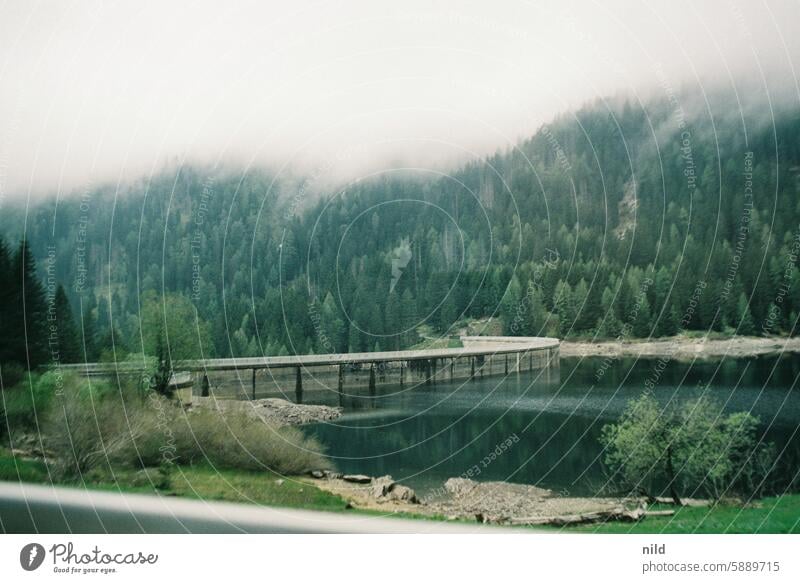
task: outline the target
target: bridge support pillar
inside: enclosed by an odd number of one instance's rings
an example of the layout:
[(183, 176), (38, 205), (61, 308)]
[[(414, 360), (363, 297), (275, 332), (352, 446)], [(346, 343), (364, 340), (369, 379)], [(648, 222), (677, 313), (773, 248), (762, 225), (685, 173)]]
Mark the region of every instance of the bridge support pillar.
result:
[(302, 378), (301, 371), (301, 367), (297, 365), (296, 370), (296, 376), (295, 389), (296, 403), (302, 404), (303, 396)]
[(340, 364), (338, 367), (338, 383), (337, 390), (338, 394), (339, 406), (343, 406), (343, 395), (344, 373), (344, 365)]
[(256, 400), (256, 370), (254, 367), (252, 370), (252, 384), (251, 388), (252, 394), (252, 400)]
[(375, 371), (375, 366), (373, 362), (370, 367), (369, 382), (369, 392), (370, 396), (375, 396), (376, 392)]
[(207, 374), (203, 374), (203, 377), (201, 383), (201, 397), (208, 397), (210, 393), (210, 385)]

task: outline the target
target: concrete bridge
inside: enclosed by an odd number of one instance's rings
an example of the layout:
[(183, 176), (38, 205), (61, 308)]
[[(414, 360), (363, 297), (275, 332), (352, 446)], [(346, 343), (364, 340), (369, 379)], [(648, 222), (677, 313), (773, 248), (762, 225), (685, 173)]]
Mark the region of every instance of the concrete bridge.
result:
[[(193, 360), (174, 362), (178, 386), (188, 388), (196, 395), (230, 398), (255, 398), (277, 393), (287, 395), (294, 391), (295, 402), (302, 403), (305, 392), (311, 390), (336, 391), (341, 402), (346, 390), (365, 387), (373, 397), (379, 386), (396, 386), (431, 385), (443, 382), (474, 379), (492, 375), (502, 375), (559, 366), (559, 340), (554, 338), (522, 337), (461, 336), (463, 347), (404, 351)], [(87, 376), (134, 375), (143, 373), (144, 369), (135, 363), (92, 363), (64, 366)], [(225, 390), (226, 385), (233, 386), (233, 391)]]

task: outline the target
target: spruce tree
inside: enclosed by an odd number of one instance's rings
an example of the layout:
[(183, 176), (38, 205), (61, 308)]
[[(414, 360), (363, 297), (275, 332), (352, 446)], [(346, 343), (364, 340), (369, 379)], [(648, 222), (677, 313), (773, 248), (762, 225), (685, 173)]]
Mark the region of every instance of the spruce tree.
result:
[(415, 328), (418, 323), (418, 316), (415, 299), (410, 289), (406, 289), (403, 293), (401, 297), (400, 307), (402, 324), (401, 330), (403, 333), (403, 347), (415, 344), (417, 340), (417, 336)]
[(503, 322), (503, 329), (505, 334), (512, 336), (520, 336), (523, 334), (521, 329), (524, 324), (519, 316), (524, 315), (524, 307), (521, 302), (522, 298), (522, 290), (519, 280), (515, 274), (512, 278), (507, 287), (500, 306), (500, 312)]
[(651, 325), (652, 324), (650, 304), (645, 294), (636, 299), (638, 303), (638, 310), (635, 315), (635, 319), (631, 322), (633, 337), (642, 338), (648, 337), (651, 333), (652, 328)]
[(172, 365), (169, 351), (165, 344), (163, 328), (160, 327), (157, 334), (156, 343), (156, 367), (151, 386), (155, 392), (166, 397), (172, 397), (173, 389), (170, 383), (172, 376)]
[(47, 310), (43, 286), (36, 274), (36, 262), (27, 243), (23, 238), (12, 261), (11, 278), (14, 294), (10, 306), (13, 311), (10, 317), (9, 335), (13, 344), (11, 360), (28, 365), (32, 368), (44, 363), (48, 357), (47, 316)]
[(13, 327), (15, 311), (13, 308), (14, 304), (14, 299), (17, 295), (17, 279), (12, 276), (11, 258), (4, 239), (0, 235), (0, 360), (0, 364), (12, 362), (15, 354), (14, 343), (19, 337)]
[(559, 322), (559, 333), (562, 338), (567, 336), (573, 328), (576, 317), (576, 313), (571, 286), (565, 280), (559, 280), (556, 286), (553, 296), (553, 301), (554, 311), (558, 312)]
[(70, 304), (66, 293), (62, 285), (59, 284), (55, 296), (55, 307), (58, 338), (59, 360), (64, 363), (71, 363), (80, 362), (81, 351), (78, 333)]
[(531, 289), (527, 296), (527, 306), (525, 322), (525, 328), (523, 332), (524, 336), (544, 336), (544, 330), (547, 314), (543, 301), (543, 293), (537, 289)]
[(95, 318), (91, 309), (87, 306), (83, 311), (82, 326), (79, 341), (82, 340), (80, 348), (83, 359), (87, 362), (93, 362), (97, 361), (99, 356), (97, 346), (97, 335)]
[(737, 332), (740, 335), (755, 335), (755, 327), (749, 305), (746, 297), (743, 292), (739, 297), (737, 310), (739, 317)]
[(678, 333), (679, 329), (679, 317), (675, 308), (667, 306), (662, 312), (656, 325), (656, 336), (672, 336)]
[(387, 345), (387, 349), (395, 350), (399, 349), (401, 340), (400, 333), (403, 329), (402, 325), (401, 310), (401, 302), (396, 292), (392, 291), (389, 295), (386, 306), (385, 325), (385, 333), (389, 335), (386, 339)]

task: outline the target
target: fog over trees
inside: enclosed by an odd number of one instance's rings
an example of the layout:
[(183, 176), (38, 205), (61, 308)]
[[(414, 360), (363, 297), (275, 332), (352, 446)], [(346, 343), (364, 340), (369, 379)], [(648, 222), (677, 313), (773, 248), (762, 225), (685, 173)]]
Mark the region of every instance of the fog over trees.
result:
[[(499, 317), (505, 334), (609, 338), (661, 337), (688, 330), (754, 335), (795, 333), (800, 306), (800, 201), (798, 186), (800, 117), (796, 108), (777, 109), (770, 125), (756, 108), (742, 116), (716, 112), (733, 111), (730, 93), (707, 94), (714, 117), (680, 107), (698, 97), (690, 93), (641, 105), (624, 98), (588, 105), (572, 115), (561, 116), (516, 147), (446, 173), (393, 169), (324, 194), (317, 202), (297, 198), (306, 183), (255, 169), (242, 175), (220, 168), (187, 166), (130, 184), (123, 193), (101, 186), (76, 198), (43, 202), (27, 210), (10, 209), (2, 216), (4, 281), (27, 283), (3, 289), (15, 307), (25, 298), (28, 319), (45, 312), (43, 266), (55, 249), (50, 275), (65, 289), (75, 326), (65, 319), (65, 358), (92, 361), (154, 350), (156, 322), (170, 326), (180, 355), (246, 356), (400, 349), (419, 341), (415, 328), (426, 323), (437, 336), (456, 333), (466, 320)], [(45, 338), (30, 344), (32, 362), (46, 361)], [(45, 326), (28, 321), (29, 342)], [(24, 361), (10, 346), (4, 358)], [(73, 330), (82, 330), (76, 356)], [(65, 312), (67, 303), (61, 293), (57, 310)], [(18, 320), (22, 309), (10, 308)]]

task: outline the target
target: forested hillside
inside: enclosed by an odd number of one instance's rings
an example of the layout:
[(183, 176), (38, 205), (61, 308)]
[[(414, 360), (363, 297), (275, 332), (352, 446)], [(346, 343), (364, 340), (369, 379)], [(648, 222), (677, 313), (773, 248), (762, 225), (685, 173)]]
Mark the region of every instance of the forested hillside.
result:
[[(55, 281), (63, 284), (84, 340), (79, 358), (113, 358), (153, 349), (155, 333), (180, 339), (179, 355), (202, 354), (219, 356), (396, 349), (418, 342), (416, 328), (423, 323), (442, 336), (466, 318), (500, 317), (507, 334), (570, 337), (641, 337), (671, 335), (685, 329), (746, 334), (793, 334), (800, 307), (800, 110), (778, 108), (768, 122), (761, 107), (739, 114), (737, 105), (720, 93), (696, 108), (697, 95), (674, 95), (642, 105), (629, 101), (599, 102), (553, 121), (517, 147), (445, 174), (395, 169), (320, 195), (311, 195), (313, 181), (291, 180), (261, 171), (243, 175), (187, 166), (126, 187), (123, 191), (90, 187), (69, 197), (24, 208), (4, 209), (0, 227), (9, 249), (15, 249), (24, 233), (43, 279), (47, 260)], [(19, 282), (22, 264), (4, 251), (3, 281)]]

